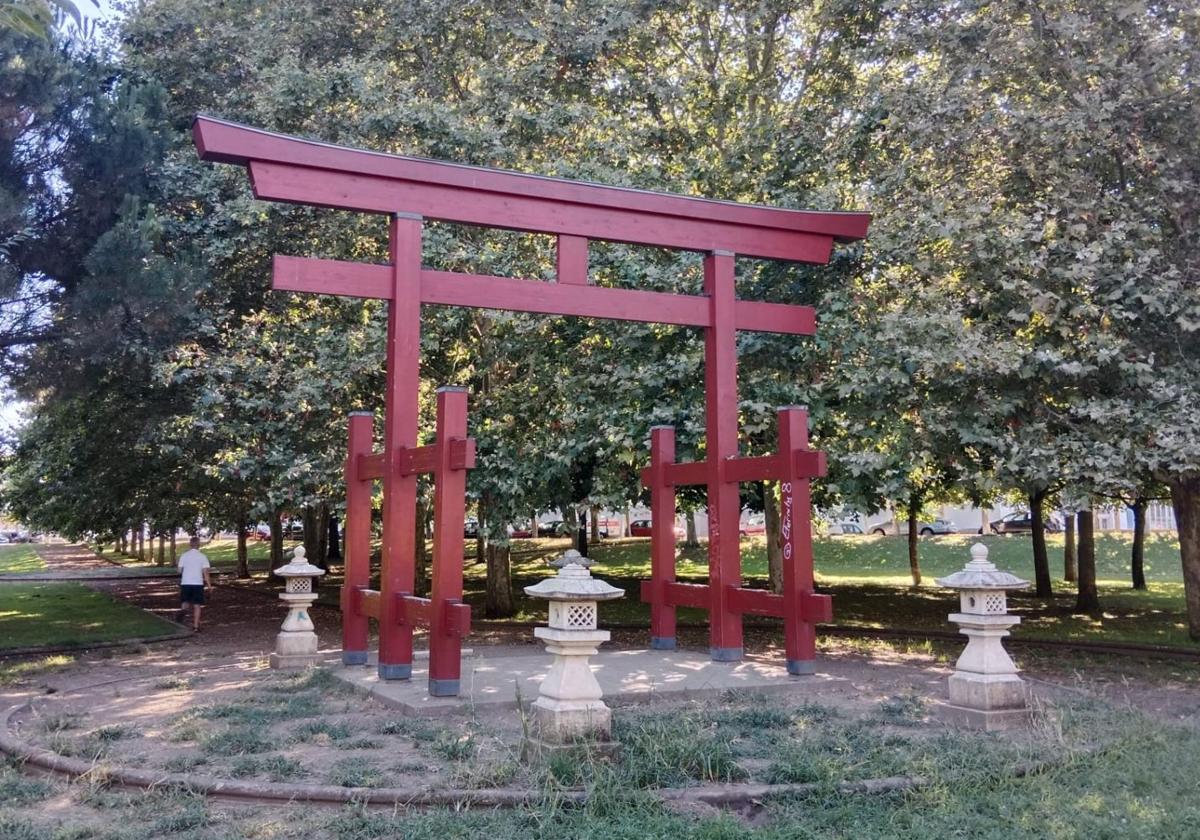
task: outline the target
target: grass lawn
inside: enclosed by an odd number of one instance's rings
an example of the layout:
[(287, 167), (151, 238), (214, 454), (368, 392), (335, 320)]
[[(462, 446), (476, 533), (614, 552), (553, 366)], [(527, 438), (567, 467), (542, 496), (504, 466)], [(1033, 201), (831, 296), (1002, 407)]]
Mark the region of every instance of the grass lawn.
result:
[[(615, 709), (613, 730), (623, 747), (610, 762), (558, 754), (539, 767), (521, 763), (514, 734), (497, 719), (468, 717), (419, 720), (371, 715), (328, 718), (347, 698), (321, 691), (316, 670), (218, 704), (190, 704), (178, 720), (155, 731), (89, 719), (86, 714), (46, 714), (38, 738), (63, 754), (97, 756), (120, 763), (149, 750), (174, 768), (225, 776), (374, 787), (417, 776), (431, 786), (519, 787), (536, 793), (532, 804), (519, 808), (385, 809), (233, 805), (165, 785), (149, 793), (108, 788), (101, 779), (64, 782), (25, 776), (12, 764), (0, 763), (0, 838), (74, 837), (261, 837), (360, 840), (389, 837), (616, 840), (791, 840), (973, 838), (980, 840), (1077, 840), (1081, 838), (1192, 838), (1200, 828), (1200, 800), (1195, 795), (1200, 769), (1200, 730), (1073, 694), (1041, 705), (1038, 725), (1012, 736), (946, 730), (928, 721), (928, 709), (919, 695), (886, 695), (860, 711), (733, 691), (710, 702)], [(669, 809), (655, 794), (661, 789), (745, 781), (816, 784), (813, 793), (760, 797), (748, 819), (710, 808)], [(867, 795), (838, 792), (837, 781), (920, 774), (930, 783), (907, 793)], [(586, 806), (565, 806), (557, 793), (564, 787), (583, 788), (590, 797)], [(1049, 762), (1042, 772), (1016, 777), (1015, 767), (1039, 759)], [(155, 690), (192, 690), (191, 681), (158, 685)]]
[(36, 552), (31, 544), (9, 544), (0, 546), (0, 574), (38, 571), (45, 568), (45, 563)]
[[(204, 544), (201, 548), (215, 568), (230, 569), (236, 567), (237, 539), (216, 539)], [(265, 571), (269, 563), (270, 542), (250, 540), (248, 544), (248, 562), (252, 571)], [(139, 566), (153, 566), (157, 553), (157, 541), (153, 553), (147, 544), (147, 561), (139, 561), (136, 557), (126, 557), (113, 550), (111, 544), (107, 546), (103, 556), (124, 565)], [(186, 539), (177, 542), (177, 553), (181, 554), (189, 549)], [(288, 552), (301, 542), (295, 541), (284, 541), (284, 552)], [(170, 565), (169, 547), (165, 555), (168, 565)]]
[[(875, 629), (955, 630), (945, 618), (957, 605), (956, 595), (935, 585), (934, 579), (960, 569), (968, 561), (970, 545), (983, 541), (996, 565), (1030, 580), (1033, 576), (1031, 543), (1028, 537), (953, 535), (920, 540), (923, 586), (914, 590), (908, 571), (907, 545), (904, 537), (880, 536), (822, 538), (813, 542), (818, 587), (833, 596), (835, 624)], [(1033, 639), (1137, 643), (1200, 649), (1200, 643), (1188, 639), (1178, 543), (1174, 536), (1150, 535), (1146, 544), (1147, 591), (1134, 591), (1129, 584), (1130, 537), (1125, 534), (1102, 534), (1097, 537), (1097, 569), (1103, 614), (1096, 617), (1072, 614), (1075, 597), (1074, 585), (1056, 578), (1054, 599), (1037, 599), (1027, 592), (1010, 597), (1010, 605), (1023, 619), (1015, 635)], [(649, 608), (639, 601), (639, 581), (649, 577), (649, 539), (612, 539), (592, 548), (595, 573), (627, 591), (625, 599), (601, 604), (602, 621), (648, 626)], [(546, 621), (546, 603), (525, 598), (522, 588), (553, 572), (546, 561), (571, 547), (568, 539), (515, 540), (511, 557), (518, 621)], [(464, 599), (473, 606), (476, 620), (483, 618), (486, 565), (473, 563), (473, 543), (468, 542)], [(766, 586), (765, 540), (759, 536), (742, 542), (744, 577), (750, 586)], [(702, 583), (707, 577), (706, 547), (679, 550), (677, 578)], [(336, 565), (320, 586), (322, 602), (336, 607), (341, 570)], [(1048, 537), (1052, 569), (1062, 570), (1062, 536)], [(681, 607), (677, 613), (682, 622), (706, 622), (705, 612)]]
[(76, 583), (0, 583), (0, 650), (38, 646), (83, 646), (93, 643), (163, 635), (177, 630), (175, 626), (151, 614)]

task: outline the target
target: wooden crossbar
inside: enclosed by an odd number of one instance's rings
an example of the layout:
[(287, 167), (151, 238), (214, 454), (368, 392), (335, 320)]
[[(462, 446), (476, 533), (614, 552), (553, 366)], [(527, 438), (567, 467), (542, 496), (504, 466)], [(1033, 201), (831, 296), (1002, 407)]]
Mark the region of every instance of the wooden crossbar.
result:
[[(554, 283), (539, 280), (427, 270), (420, 271), (420, 294), (422, 304), (460, 306), (702, 327), (709, 325), (708, 302), (704, 296), (589, 286), (576, 265), (566, 278)], [(386, 265), (275, 255), (272, 284), (275, 290), (390, 300), (392, 292), (391, 267)], [(816, 326), (815, 310), (806, 306), (737, 300), (734, 307), (734, 325), (737, 330), (804, 335), (814, 335)]]
[[(800, 451), (795, 453), (795, 473), (788, 471), (786, 460), (781, 460), (779, 455), (731, 458), (724, 462), (724, 480), (734, 482), (780, 480), (787, 477), (812, 477), (825, 476), (827, 469), (825, 452), (815, 451)], [(653, 466), (641, 469), (640, 476), (643, 486), (654, 487), (705, 485), (709, 479), (706, 462), (667, 463), (661, 466), (662, 476), (656, 480)]]

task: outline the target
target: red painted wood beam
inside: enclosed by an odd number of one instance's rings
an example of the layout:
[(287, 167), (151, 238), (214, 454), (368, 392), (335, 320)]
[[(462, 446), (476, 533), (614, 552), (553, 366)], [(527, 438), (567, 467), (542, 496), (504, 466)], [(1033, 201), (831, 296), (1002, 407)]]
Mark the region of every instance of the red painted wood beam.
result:
[(367, 617), (374, 618), (378, 620), (380, 612), (380, 593), (378, 590), (360, 589), (356, 591), (358, 607), (360, 614)]
[[(440, 464), (440, 444), (433, 444), (414, 448), (399, 450), (397, 454), (397, 466), (401, 475), (424, 474), (437, 472)], [(475, 467), (475, 439), (452, 438), (448, 441), (449, 447), (449, 470), (471, 469)]]
[[(399, 624), (413, 628), (432, 628), (435, 624), (435, 608), (433, 600), (414, 596), (399, 596), (397, 600), (396, 620)], [(470, 634), (471, 606), (461, 603), (448, 603), (445, 605), (446, 615), (445, 632), (449, 635), (460, 638)]]
[(727, 250), (747, 256), (826, 263), (833, 240), (847, 242), (865, 238), (870, 214), (789, 210), (624, 188), (386, 154), (316, 142), (201, 116), (193, 122), (194, 141), (201, 159), (247, 166), (259, 197), (371, 212), (409, 212), (447, 221), (696, 250)]
[[(556, 284), (537, 280), (421, 270), (421, 300), (423, 304), (450, 305), (703, 327), (709, 322), (705, 297), (627, 289), (617, 289), (568, 283)], [(272, 286), (275, 290), (383, 299), (391, 297), (391, 269), (385, 265), (275, 255)], [(811, 307), (735, 300), (735, 325), (737, 329), (803, 335), (815, 334), (815, 314)]]
[(368, 455), (359, 455), (356, 461), (356, 468), (355, 477), (359, 482), (382, 479), (384, 475), (385, 461), (382, 452)]
[(353, 412), (349, 418), (347, 459), (345, 464), (346, 482), (346, 512), (344, 526), (345, 545), (344, 578), (340, 593), (340, 601), (342, 612), (342, 660), (345, 665), (366, 665), (369, 636), (368, 618), (361, 612), (361, 591), (370, 584), (370, 533), (371, 487), (366, 481), (358, 480), (360, 458), (372, 450), (373, 418), (369, 412)]
[[(710, 608), (709, 586), (705, 584), (689, 584), (672, 581), (660, 582), (664, 599), (666, 604), (673, 607), (690, 607), (707, 610)], [(655, 596), (655, 582), (651, 580), (641, 580), (640, 597), (643, 602), (652, 603)]]
[(588, 241), (584, 237), (560, 235), (557, 239), (557, 245), (556, 276), (557, 282), (575, 285), (588, 285)]

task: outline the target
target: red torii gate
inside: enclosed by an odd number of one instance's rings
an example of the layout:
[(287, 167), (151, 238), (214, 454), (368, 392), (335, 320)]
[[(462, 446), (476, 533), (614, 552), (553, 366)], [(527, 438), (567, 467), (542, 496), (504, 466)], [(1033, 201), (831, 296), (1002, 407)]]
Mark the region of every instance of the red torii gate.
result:
[[(643, 589), (652, 606), (654, 647), (674, 647), (674, 606), (700, 606), (710, 611), (712, 659), (726, 661), (742, 658), (742, 613), (784, 615), (790, 671), (811, 672), (813, 623), (829, 618), (829, 600), (813, 594), (808, 478), (821, 472), (820, 454), (808, 452), (804, 411), (781, 409), (779, 451), (765, 458), (738, 458), (736, 330), (812, 335), (816, 328), (812, 307), (739, 300), (734, 296), (735, 255), (821, 264), (828, 262), (833, 244), (865, 238), (869, 214), (786, 210), (543, 177), (386, 154), (320, 143), (200, 116), (192, 128), (201, 159), (247, 166), (256, 198), (390, 215), (390, 263), (377, 265), (275, 255), (273, 287), (279, 290), (388, 299), (387, 380), (383, 454), (370, 455), (370, 419), (353, 417), (348, 462), (347, 580), (343, 590), (345, 663), (363, 663), (366, 658), (365, 617), (377, 617), (380, 627), (379, 676), (385, 680), (411, 677), (413, 628), (431, 627), (430, 691), (454, 695), (458, 689), (458, 640), (469, 626), (469, 609), (461, 604), (462, 507), (446, 497), (458, 495), (474, 452), (465, 435), (465, 395), (439, 394), (438, 444), (417, 448), (421, 304), (450, 305), (703, 327), (705, 334), (706, 461), (673, 465), (673, 431), (654, 429), (655, 455), (646, 479), (653, 496), (653, 579)], [(422, 269), (421, 229), (425, 218), (557, 236), (557, 283)], [(592, 286), (588, 282), (588, 239), (704, 252), (704, 294), (688, 295)], [(740, 588), (739, 481), (782, 479), (787, 583), (782, 597)], [(674, 484), (706, 484), (709, 510), (709, 584), (686, 585), (673, 582)], [(432, 600), (414, 599), (416, 474), (435, 472), (437, 500)], [(368, 480), (384, 479), (381, 592), (366, 591), (369, 517), (361, 507)], [(452, 527), (459, 536), (436, 541)]]

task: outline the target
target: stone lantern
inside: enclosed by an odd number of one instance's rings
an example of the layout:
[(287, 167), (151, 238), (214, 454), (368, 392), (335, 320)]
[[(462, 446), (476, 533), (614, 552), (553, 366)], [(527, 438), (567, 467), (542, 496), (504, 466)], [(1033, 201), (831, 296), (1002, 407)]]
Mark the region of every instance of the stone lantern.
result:
[(621, 598), (625, 592), (591, 576), (589, 569), (575, 563), (567, 563), (555, 575), (524, 589), (529, 596), (549, 599), (549, 626), (535, 628), (535, 636), (547, 642), (546, 651), (555, 656), (551, 667), (541, 684), (539, 696), (532, 704), (534, 723), (540, 739), (547, 744), (564, 744), (585, 740), (605, 740), (611, 735), (611, 712), (602, 699), (602, 692), (587, 659), (598, 652), (598, 646), (611, 638), (608, 631), (598, 629), (598, 601)]
[(303, 668), (319, 661), (317, 636), (308, 609), (317, 598), (312, 582), (325, 571), (307, 562), (305, 547), (296, 547), (291, 562), (275, 570), (275, 574), (285, 578), (285, 591), (278, 596), (288, 605), (289, 611), (276, 638), (276, 646), (268, 661), (272, 669), (290, 669)]
[(962, 570), (936, 581), (938, 585), (958, 590), (960, 594), (960, 612), (949, 614), (949, 620), (959, 625), (961, 633), (968, 637), (967, 646), (957, 662), (955, 673), (949, 677), (949, 704), (943, 707), (944, 716), (955, 722), (981, 729), (998, 729), (1025, 722), (1028, 714), (1025, 684), (1018, 675), (1016, 666), (1003, 646), (1002, 639), (1009, 635), (1009, 629), (1020, 622), (1020, 617), (1007, 613), (1006, 590), (1024, 588), (1029, 582), (997, 568), (987, 559), (988, 547), (977, 543), (970, 549), (971, 559)]
[(547, 564), (556, 569), (561, 569), (568, 565), (574, 564), (590, 569), (594, 561), (589, 557), (584, 556), (574, 549), (568, 549), (567, 551), (555, 558)]

